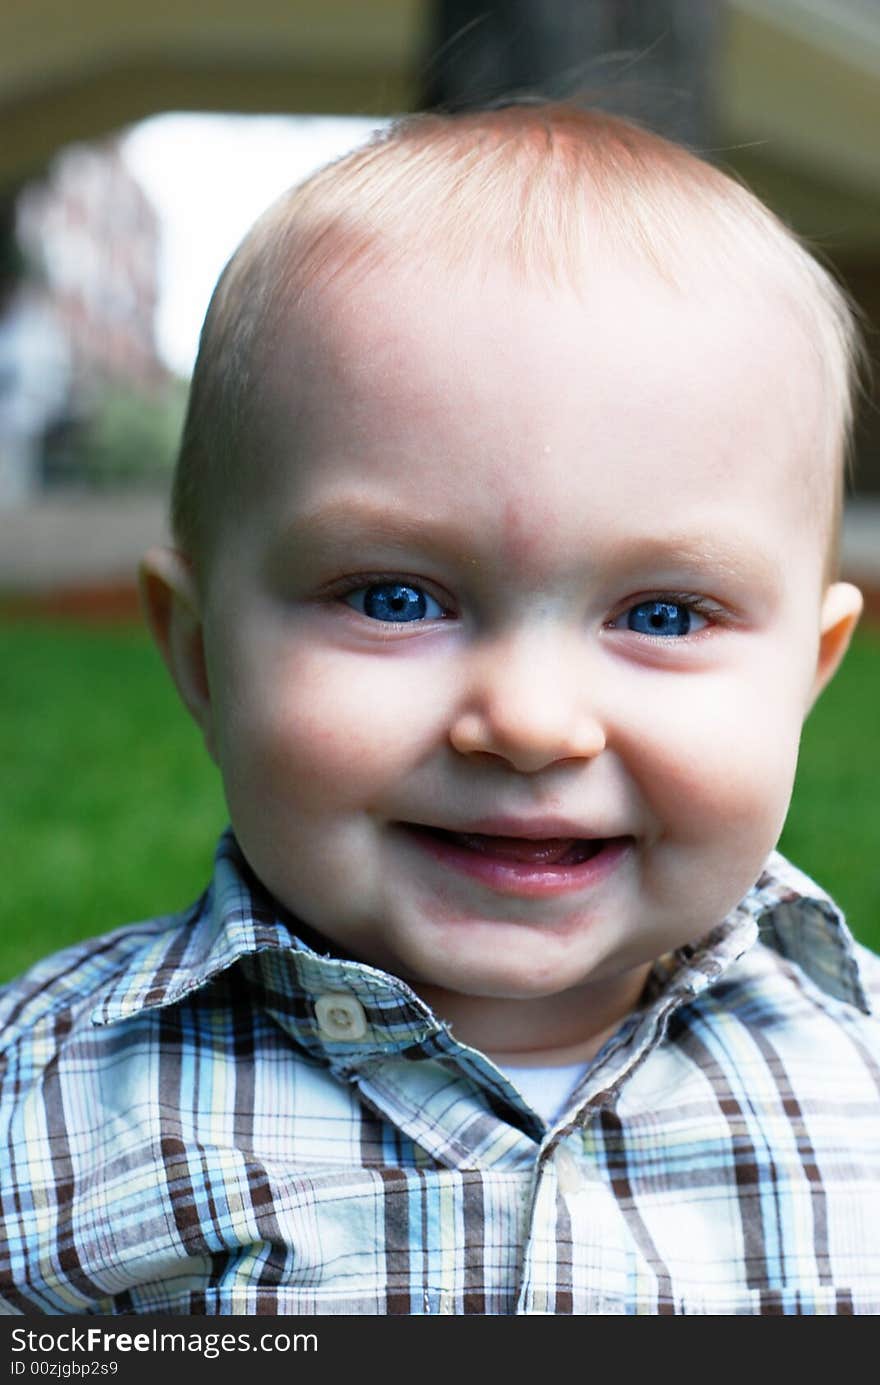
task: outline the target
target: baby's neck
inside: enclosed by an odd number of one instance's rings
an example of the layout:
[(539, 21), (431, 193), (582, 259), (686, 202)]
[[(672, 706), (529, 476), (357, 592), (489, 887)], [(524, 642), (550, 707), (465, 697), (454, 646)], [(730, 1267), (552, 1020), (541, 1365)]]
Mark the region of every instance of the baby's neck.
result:
[(454, 1038), (505, 1065), (527, 1067), (560, 1066), (589, 1061), (639, 1003), (651, 966), (645, 966), (601, 982), (589, 983), (557, 995), (527, 999), (472, 996), (428, 986), (413, 987), (435, 1014), (449, 1024)]
[(592, 1035), (584, 1041), (566, 1046), (528, 1050), (521, 1049), (500, 1051), (485, 1049), (486, 1055), (501, 1067), (532, 1068), (566, 1067), (589, 1062), (616, 1030), (619, 1022), (615, 1022), (599, 1033)]

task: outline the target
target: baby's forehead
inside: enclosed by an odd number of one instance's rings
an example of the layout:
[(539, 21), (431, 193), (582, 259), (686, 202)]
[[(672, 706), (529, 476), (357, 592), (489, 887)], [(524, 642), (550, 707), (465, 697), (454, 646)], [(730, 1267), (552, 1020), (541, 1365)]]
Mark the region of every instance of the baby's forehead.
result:
[[(822, 404), (822, 369), (814, 346), (783, 294), (759, 284), (751, 292), (697, 272), (689, 283), (672, 283), (645, 263), (611, 253), (598, 258), (590, 277), (577, 285), (536, 283), (502, 262), (490, 271), (407, 259), (359, 272), (357, 266), (308, 286), (295, 302), (280, 305), (272, 330), (272, 359), (266, 359), (267, 394), (300, 395), (305, 412), (335, 409), (338, 395), (378, 407), (408, 402), (442, 407), (479, 396), (484, 371), (474, 372), (474, 354), (482, 349), (509, 365), (508, 373), (486, 372), (515, 388), (570, 390), (573, 366), (581, 365), (579, 397), (589, 401), (599, 363), (631, 401), (656, 395), (658, 407), (668, 407), (675, 396), (688, 396), (697, 405), (754, 386), (756, 371), (775, 378), (768, 402), (798, 430), (809, 435)], [(543, 330), (548, 314), (560, 325), (557, 334)], [(711, 379), (703, 368), (708, 354), (718, 367)], [(536, 348), (535, 321), (540, 320), (540, 349)], [(620, 407), (621, 398), (607, 397), (608, 407)], [(503, 389), (496, 402), (504, 409)]]
[[(717, 284), (671, 285), (646, 267), (609, 263), (585, 291), (529, 283), (510, 268), (479, 274), (400, 265), (315, 286), (279, 319), (271, 368), (266, 371), (261, 430), (280, 477), (295, 460), (298, 493), (313, 495), (348, 465), (346, 484), (365, 486), (376, 478), (419, 525), (419, 503), (435, 481), (506, 496), (509, 529), (520, 549), (532, 519), (541, 526), (541, 475), (564, 486), (582, 461), (584, 445), (607, 450), (607, 466), (643, 479), (646, 492), (662, 480), (670, 506), (709, 515), (702, 501), (734, 488), (741, 470), (757, 470), (768, 497), (783, 485), (811, 522), (828, 510), (828, 476), (813, 455), (820, 395), (819, 372), (804, 336), (779, 303), (748, 299)], [(603, 507), (601, 467), (594, 495), (572, 490), (583, 510)]]

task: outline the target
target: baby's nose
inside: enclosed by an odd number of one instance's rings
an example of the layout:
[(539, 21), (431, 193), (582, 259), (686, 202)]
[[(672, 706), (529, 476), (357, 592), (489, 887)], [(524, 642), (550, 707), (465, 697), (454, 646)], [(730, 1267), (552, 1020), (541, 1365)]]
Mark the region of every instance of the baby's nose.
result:
[(451, 746), (462, 755), (493, 755), (521, 773), (535, 773), (558, 762), (593, 759), (605, 749), (606, 732), (594, 700), (587, 695), (584, 663), (572, 655), (569, 642), (543, 638), (508, 640), (476, 656), (466, 692), (455, 715), (449, 734)]

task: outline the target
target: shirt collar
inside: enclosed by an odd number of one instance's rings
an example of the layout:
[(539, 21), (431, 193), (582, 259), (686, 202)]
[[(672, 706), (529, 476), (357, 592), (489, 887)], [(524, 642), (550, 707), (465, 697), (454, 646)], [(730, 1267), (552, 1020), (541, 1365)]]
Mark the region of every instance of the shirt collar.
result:
[[(418, 1046), (440, 1052), (448, 1046), (447, 1029), (403, 981), (369, 965), (318, 951), (324, 945), (274, 902), (251, 873), (230, 829), (220, 838), (210, 887), (186, 915), (175, 916), (138, 952), (92, 1012), (93, 1023), (104, 1025), (177, 1003), (221, 977), (238, 963), (244, 970), (254, 1001), (273, 1014), (288, 1032), (315, 1057), (333, 1061), (362, 1060)], [(722, 923), (696, 944), (682, 948), (657, 962), (650, 982), (654, 993), (689, 999), (713, 983), (759, 940), (795, 964), (828, 995), (870, 1013), (871, 1007), (860, 975), (856, 946), (839, 909), (821, 887), (774, 851), (755, 885)], [(362, 1031), (352, 1038), (328, 1037), (315, 1012), (321, 997), (353, 997), (363, 1017)]]
[[(107, 989), (90, 1017), (95, 1025), (106, 1025), (186, 1000), (188, 996), (220, 980), (237, 963), (244, 971), (254, 1001), (273, 1014), (302, 1045), (320, 1057), (368, 1056), (369, 1048), (386, 1055), (445, 1033), (446, 1028), (403, 981), (364, 963), (318, 951), (325, 943), (277, 904), (252, 875), (230, 828), (219, 839), (210, 887), (185, 915), (168, 917), (168, 928), (159, 931), (135, 955), (125, 970)], [(336, 1038), (329, 1044), (316, 1016), (316, 1003), (321, 996), (352, 996), (362, 1010), (367, 1031), (351, 1042)]]
[(859, 969), (858, 948), (840, 909), (823, 889), (777, 851), (769, 854), (758, 880), (724, 921), (696, 944), (681, 948), (658, 961), (651, 976), (654, 993), (669, 989), (689, 999), (708, 987), (759, 941), (781, 957), (792, 962), (827, 995), (871, 1014), (872, 1006)]
[(857, 945), (840, 909), (822, 888), (775, 851), (769, 857), (761, 876), (747, 898), (758, 923), (761, 941), (795, 964), (825, 993), (870, 1014), (873, 1007), (860, 971)]

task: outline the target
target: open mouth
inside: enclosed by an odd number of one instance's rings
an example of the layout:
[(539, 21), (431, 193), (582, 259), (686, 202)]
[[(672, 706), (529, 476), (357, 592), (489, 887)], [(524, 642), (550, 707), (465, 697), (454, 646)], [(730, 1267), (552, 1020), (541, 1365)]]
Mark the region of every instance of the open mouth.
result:
[(535, 837), (455, 831), (411, 823), (399, 823), (400, 827), (410, 841), (444, 871), (467, 877), (494, 892), (521, 898), (548, 898), (591, 890), (612, 874), (634, 844), (632, 836), (578, 838), (573, 836)]
[(534, 868), (573, 867), (595, 858), (609, 842), (623, 840), (619, 838), (533, 838), (457, 832), (431, 827), (407, 825), (407, 830), (414, 835), (430, 839), (442, 846), (470, 853), (495, 862)]

